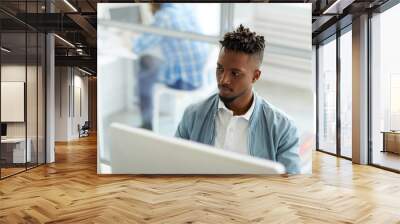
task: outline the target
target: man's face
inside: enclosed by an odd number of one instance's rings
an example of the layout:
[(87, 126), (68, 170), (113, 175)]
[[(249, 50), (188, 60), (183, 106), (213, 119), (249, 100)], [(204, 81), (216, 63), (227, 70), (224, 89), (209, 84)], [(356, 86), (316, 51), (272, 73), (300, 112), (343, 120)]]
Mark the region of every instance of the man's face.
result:
[(216, 75), (219, 91), (219, 95), (221, 99), (224, 103), (229, 103), (233, 101), (239, 97), (251, 91), (252, 85), (259, 77), (261, 72), (258, 68), (257, 62), (254, 57), (250, 55), (245, 53), (228, 50), (222, 48), (219, 55), (217, 65)]

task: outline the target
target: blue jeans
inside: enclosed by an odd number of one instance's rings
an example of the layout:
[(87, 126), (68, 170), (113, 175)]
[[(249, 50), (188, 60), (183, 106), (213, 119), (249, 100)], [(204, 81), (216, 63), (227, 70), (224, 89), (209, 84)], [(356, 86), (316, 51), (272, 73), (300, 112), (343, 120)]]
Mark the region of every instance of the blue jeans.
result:
[[(161, 60), (155, 57), (148, 55), (144, 55), (139, 59), (139, 63), (138, 82), (139, 93), (140, 105), (140, 109), (142, 117), (142, 128), (152, 130), (152, 125), (154, 105), (154, 86), (158, 81), (158, 74), (160, 70), (162, 64)], [(177, 80), (174, 84), (167, 84), (167, 86), (174, 89), (187, 90), (193, 90), (199, 88), (189, 83), (185, 82), (181, 80)]]

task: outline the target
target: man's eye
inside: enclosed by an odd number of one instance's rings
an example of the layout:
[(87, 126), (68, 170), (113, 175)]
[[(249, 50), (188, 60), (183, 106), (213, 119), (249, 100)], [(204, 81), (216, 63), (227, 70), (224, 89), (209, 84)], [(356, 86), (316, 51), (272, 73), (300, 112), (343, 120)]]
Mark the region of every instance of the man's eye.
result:
[(232, 74), (233, 76), (237, 77), (241, 74), (238, 72), (237, 72), (233, 71)]

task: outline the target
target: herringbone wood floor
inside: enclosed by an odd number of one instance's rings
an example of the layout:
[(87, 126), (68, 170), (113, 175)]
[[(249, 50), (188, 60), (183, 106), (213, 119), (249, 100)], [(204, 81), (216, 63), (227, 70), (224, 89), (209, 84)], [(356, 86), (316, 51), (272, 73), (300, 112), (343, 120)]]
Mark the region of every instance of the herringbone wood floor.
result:
[(0, 181), (0, 223), (178, 223), (374, 223), (400, 223), (400, 175), (367, 166), (352, 165), (351, 162), (318, 152), (314, 153), (313, 174), (288, 177), (276, 176), (272, 177), (258, 176), (130, 176), (126, 175), (112, 176), (97, 176), (96, 171), (96, 137), (91, 137), (66, 144), (56, 144), (56, 163), (40, 167), (4, 180)]

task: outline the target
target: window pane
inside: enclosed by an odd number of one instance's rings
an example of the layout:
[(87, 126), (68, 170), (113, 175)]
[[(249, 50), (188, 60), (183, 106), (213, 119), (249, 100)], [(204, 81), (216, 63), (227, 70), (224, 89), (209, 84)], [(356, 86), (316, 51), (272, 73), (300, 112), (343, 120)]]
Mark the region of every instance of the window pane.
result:
[(380, 14), (375, 15), (372, 19), (372, 53), (372, 87), (372, 138), (373, 146), (372, 163), (393, 169), (400, 170), (400, 113), (399, 109), (400, 85), (400, 64), (398, 61), (398, 53), (400, 50), (400, 34), (396, 28), (400, 17), (400, 5), (396, 5), (390, 9)]
[(341, 74), (340, 83), (341, 86), (340, 91), (340, 107), (341, 113), (340, 117), (341, 121), (341, 155), (351, 158), (352, 156), (352, 34), (351, 30), (340, 37), (340, 76)]
[[(219, 35), (220, 29), (220, 25), (221, 3), (192, 3), (188, 4), (176, 3), (171, 3), (137, 4), (111, 3), (101, 5), (99, 12), (100, 17), (114, 21), (124, 23), (149, 25), (155, 27), (163, 28), (172, 30), (189, 32), (193, 33), (211, 35), (215, 36)], [(182, 30), (183, 25), (186, 29)], [(206, 14), (208, 16), (201, 16)]]
[(321, 46), (318, 49), (318, 59), (319, 91), (319, 125), (319, 149), (332, 153), (336, 153), (336, 42), (337, 41), (333, 40)]

